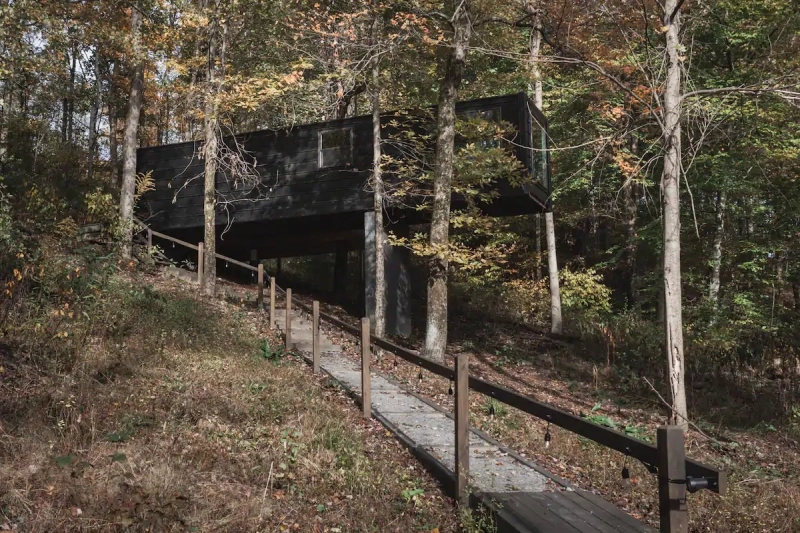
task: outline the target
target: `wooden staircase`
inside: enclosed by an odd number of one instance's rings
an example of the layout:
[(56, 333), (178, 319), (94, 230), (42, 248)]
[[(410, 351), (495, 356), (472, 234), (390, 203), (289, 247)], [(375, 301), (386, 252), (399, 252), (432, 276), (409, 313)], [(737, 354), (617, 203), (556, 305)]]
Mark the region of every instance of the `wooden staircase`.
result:
[[(312, 322), (310, 318), (303, 317), (298, 310), (293, 309), (291, 323), (291, 341), (288, 348), (310, 353), (313, 351)], [(320, 353), (341, 353), (341, 347), (335, 344), (320, 330)], [(274, 317), (275, 323), (279, 330), (285, 334), (286, 318), (286, 308), (276, 308)]]

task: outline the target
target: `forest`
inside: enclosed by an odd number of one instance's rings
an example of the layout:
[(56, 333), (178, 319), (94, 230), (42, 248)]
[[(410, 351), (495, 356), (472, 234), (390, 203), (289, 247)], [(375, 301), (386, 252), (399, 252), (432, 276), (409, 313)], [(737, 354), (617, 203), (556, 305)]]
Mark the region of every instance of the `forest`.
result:
[[(380, 241), (410, 248), (427, 289), (421, 304), (424, 319), (415, 334), (423, 355), (442, 362), (456, 349), (479, 349), (462, 335), (466, 323), (485, 328), (486, 351), (514, 371), (527, 357), (580, 362), (585, 387), (613, 396), (644, 400), (652, 419), (679, 425), (735, 474), (735, 490), (726, 502), (704, 500), (696, 512), (713, 531), (790, 531), (800, 527), (800, 448), (800, 77), (800, 9), (794, 0), (594, 0), (416, 0), (359, 2), (331, 0), (5, 0), (0, 9), (0, 457), (14, 457), (10, 428), (37, 383), (67, 390), (61, 378), (86, 367), (81, 355), (101, 336), (117, 354), (162, 353), (165, 346), (188, 348), (190, 339), (165, 329), (145, 346), (129, 339), (139, 307), (178, 314), (165, 321), (180, 330), (180, 313), (199, 313), (119, 282), (118, 275), (144, 276), (132, 234), (137, 200), (153, 188), (151, 175), (136, 173), (136, 148), (202, 140), (206, 258), (204, 291), (214, 296), (218, 273), (213, 255), (219, 220), (216, 175), (247, 184), (259, 179), (231, 139), (235, 134), (372, 114), (375, 163), (369, 179), (378, 229), (391, 202), (406, 202), (411, 195), (432, 222), (410, 236), (382, 235)], [(480, 143), (480, 136), (504, 137), (502, 126), (455, 116), (456, 101), (526, 92), (548, 119), (552, 190), (545, 213), (492, 219), (473, 206), (451, 212), (451, 191), (484, 201), (489, 174), (506, 176), (519, 172), (502, 143)], [(427, 134), (431, 149), (412, 164), (386, 155), (387, 142), (416, 146), (420, 139), (381, 137), (380, 112), (437, 107), (434, 130)], [(90, 389), (44, 399), (55, 434), (64, 435), (82, 423), (74, 405), (90, 400)], [(0, 481), (1, 527), (36, 500)], [(547, 354), (525, 354), (521, 338), (533, 331), (565, 345)], [(108, 248), (89, 247), (81, 239), (81, 227), (101, 223)], [(375, 331), (381, 335), (385, 303), (377, 298)], [(578, 378), (558, 376), (572, 393)], [(387, 187), (386, 174), (409, 177)], [(627, 503), (646, 516), (649, 507)]]

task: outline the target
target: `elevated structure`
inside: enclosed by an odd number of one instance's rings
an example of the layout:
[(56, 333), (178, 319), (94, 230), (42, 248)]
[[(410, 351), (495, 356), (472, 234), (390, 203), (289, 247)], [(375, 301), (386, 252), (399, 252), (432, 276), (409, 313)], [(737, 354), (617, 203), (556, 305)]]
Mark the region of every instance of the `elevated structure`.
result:
[[(329, 253), (337, 253), (337, 279), (343, 279), (347, 251), (374, 249), (375, 232), (372, 191), (368, 184), (372, 166), (372, 116), (362, 116), (277, 130), (267, 130), (241, 134), (224, 142), (247, 177), (243, 179), (227, 165), (232, 159), (223, 159), (217, 178), (218, 209), (217, 214), (218, 235), (229, 226), (223, 240), (218, 237), (218, 252), (244, 260), (289, 257)], [(540, 212), (545, 208), (550, 192), (550, 169), (547, 154), (547, 121), (524, 93), (460, 102), (456, 113), (461, 117), (477, 117), (509, 124), (514, 130), (503, 142), (520, 161), (529, 177), (522, 186), (512, 186), (508, 181), (495, 183), (496, 199), (481, 207), (494, 217)], [(139, 204), (139, 215), (154, 229), (194, 243), (203, 239), (203, 175), (202, 140), (140, 149), (138, 155), (138, 173), (152, 172), (155, 188), (144, 195)], [(390, 333), (406, 334), (410, 333), (408, 251), (385, 246), (388, 307), (387, 328)], [(382, 115), (382, 126), (388, 137), (405, 127), (432, 130), (434, 114), (407, 112)], [(426, 214), (410, 205), (388, 205), (392, 231), (402, 235), (410, 224), (424, 223)], [(368, 316), (373, 316), (375, 256), (368, 253), (364, 255), (364, 287)], [(402, 160), (403, 150), (396, 143), (386, 142), (386, 153)], [(453, 195), (453, 208), (464, 206), (464, 199)], [(420, 117), (409, 126), (404, 126), (409, 116)], [(390, 173), (385, 180), (398, 179)]]

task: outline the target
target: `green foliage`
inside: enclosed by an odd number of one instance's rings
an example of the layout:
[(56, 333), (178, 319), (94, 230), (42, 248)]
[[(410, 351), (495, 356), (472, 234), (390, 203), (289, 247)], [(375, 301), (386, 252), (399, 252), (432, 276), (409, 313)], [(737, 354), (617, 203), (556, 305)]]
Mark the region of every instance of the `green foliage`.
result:
[(272, 364), (280, 365), (284, 359), (288, 354), (283, 344), (277, 343), (273, 344), (267, 339), (262, 339), (259, 349), (259, 356)]
[(401, 495), (406, 503), (416, 503), (423, 494), (424, 496), (424, 489), (415, 489), (409, 488), (411, 489), (406, 489), (401, 492)]
[(483, 407), (484, 414), (488, 416), (495, 416), (498, 418), (504, 418), (509, 413), (505, 404), (496, 400), (492, 398), (486, 398)]
[(574, 271), (568, 268), (562, 268), (559, 274), (561, 285), (561, 291), (562, 305), (567, 309), (571, 310), (582, 311), (596, 317), (603, 316), (611, 312), (611, 289), (603, 283), (602, 277), (595, 270), (591, 268), (580, 271)]

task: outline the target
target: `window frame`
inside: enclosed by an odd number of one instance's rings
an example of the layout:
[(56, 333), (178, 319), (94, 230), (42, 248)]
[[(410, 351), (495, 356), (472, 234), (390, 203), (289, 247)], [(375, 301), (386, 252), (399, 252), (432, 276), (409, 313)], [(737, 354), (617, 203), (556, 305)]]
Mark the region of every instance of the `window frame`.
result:
[[(328, 169), (345, 168), (352, 166), (354, 157), (354, 132), (352, 126), (343, 126), (338, 128), (334, 127), (318, 130), (318, 141), (317, 154), (318, 170)], [(346, 163), (323, 166), (323, 150), (331, 150), (336, 149), (340, 150), (344, 147), (327, 148), (323, 148), (323, 135), (331, 132), (345, 132), (349, 137), (349, 152)]]

